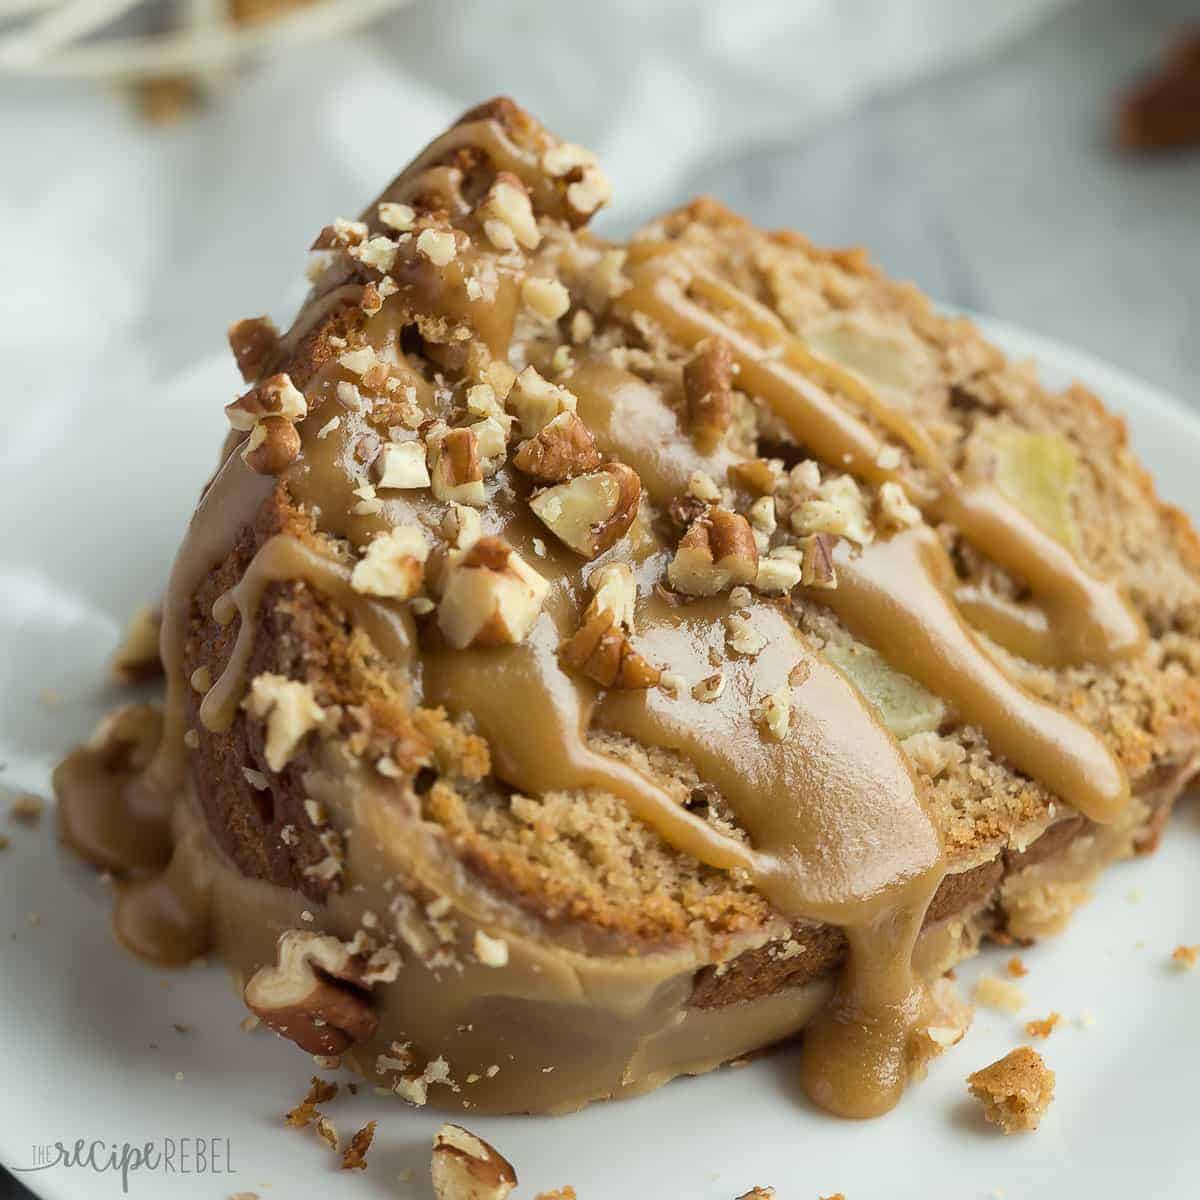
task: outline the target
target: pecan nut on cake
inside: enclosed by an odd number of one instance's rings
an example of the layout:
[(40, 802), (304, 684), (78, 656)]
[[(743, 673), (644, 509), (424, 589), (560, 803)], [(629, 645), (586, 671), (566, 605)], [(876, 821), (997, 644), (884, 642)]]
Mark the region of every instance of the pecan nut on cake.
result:
[(1081, 387), (1052, 395), (963, 321), (939, 316), (913, 288), (884, 280), (858, 251), (822, 252), (794, 233), (764, 233), (710, 200), (697, 200), (614, 245), (585, 228), (610, 192), (597, 160), (502, 99), (473, 110), (423, 151), (359, 220), (338, 220), (319, 233), (313, 290), (287, 332), (254, 318), (230, 330), (247, 390), (229, 403), (224, 461), (202, 495), (171, 576), (161, 624), (167, 707), (123, 709), (57, 772), (64, 835), (91, 860), (124, 876), (114, 921), (124, 943), (159, 962), (184, 961), (211, 947), (235, 970), (253, 1013), (310, 1054), (333, 1056), (411, 1102), (498, 1112), (562, 1110), (640, 1092), (805, 1032), (800, 1071), (813, 1101), (841, 1115), (879, 1114), (964, 1025), (942, 974), (989, 935), (1027, 941), (1059, 928), (1106, 863), (1154, 844), (1200, 745), (1200, 552), (1185, 518), (1158, 500), (1118, 421)]

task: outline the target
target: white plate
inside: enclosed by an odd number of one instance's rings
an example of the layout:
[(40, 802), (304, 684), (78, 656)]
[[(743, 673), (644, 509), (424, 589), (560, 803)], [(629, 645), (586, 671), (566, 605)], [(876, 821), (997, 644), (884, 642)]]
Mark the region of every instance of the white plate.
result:
[[(842, 1190), (850, 1200), (1116, 1199), (1197, 1194), (1196, 1081), (1200, 1076), (1200, 974), (1172, 971), (1169, 952), (1180, 942), (1200, 942), (1200, 823), (1194, 805), (1183, 806), (1158, 856), (1114, 868), (1068, 935), (1027, 952), (1029, 1008), (1017, 1018), (981, 1011), (967, 1040), (942, 1058), (893, 1114), (871, 1123), (848, 1123), (821, 1115), (797, 1097), (794, 1051), (563, 1118), (478, 1119), (469, 1123), (513, 1159), (523, 1182), (517, 1196), (572, 1183), (583, 1200), (660, 1196), (728, 1200), (756, 1183), (775, 1185), (782, 1200), (807, 1200)], [(244, 1012), (218, 965), (173, 973), (151, 970), (122, 953), (109, 938), (106, 887), (55, 844), (52, 820), (35, 832), (3, 826), (14, 844), (0, 856), (0, 1064), (0, 1158), (13, 1169), (31, 1167), (39, 1144), (83, 1138), (134, 1144), (165, 1138), (228, 1139), (233, 1175), (134, 1173), (128, 1194), (162, 1200), (253, 1191), (270, 1200), (316, 1197), (428, 1196), (428, 1145), (440, 1118), (364, 1092), (328, 1106), (344, 1135), (373, 1116), (381, 1123), (366, 1175), (346, 1175), (314, 1134), (282, 1128), (279, 1115), (302, 1095), (312, 1066), (288, 1044), (237, 1029)], [(237, 384), (227, 361), (213, 359), (161, 390), (131, 378), (102, 401), (31, 405), (7, 412), (0, 450), (0, 758), (7, 787), (47, 793), (52, 762), (116, 699), (103, 670), (126, 613), (161, 587), (174, 546), (220, 440), (221, 404)], [(1200, 517), (1200, 421), (1145, 385), (1097, 361), (1013, 329), (989, 326), (1006, 350), (1037, 356), (1051, 385), (1079, 377), (1123, 413), (1165, 496)], [(1058, 1076), (1057, 1098), (1037, 1135), (1005, 1138), (983, 1123), (965, 1093), (963, 1077), (1023, 1040), (1022, 1023), (1053, 1010), (1068, 1018), (1043, 1047)], [(19, 1176), (45, 1198), (120, 1196), (119, 1175), (57, 1166)], [(960, 973), (967, 980), (1004, 960), (991, 950)], [(1093, 1029), (1076, 1023), (1087, 1010), (1096, 1015)]]

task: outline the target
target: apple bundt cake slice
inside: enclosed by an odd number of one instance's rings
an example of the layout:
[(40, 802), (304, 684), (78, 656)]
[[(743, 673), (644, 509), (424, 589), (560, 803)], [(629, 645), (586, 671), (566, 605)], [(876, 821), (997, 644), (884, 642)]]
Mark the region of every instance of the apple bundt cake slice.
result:
[(585, 228), (610, 191), (596, 160), (502, 99), (470, 112), (419, 155), (362, 217), (320, 231), (312, 293), (285, 334), (261, 317), (235, 324), (230, 340), (249, 389), (226, 406), (232, 431), (179, 552), (162, 615), (167, 710), (126, 709), (58, 771), (65, 834), (92, 859), (127, 872), (115, 921), (125, 943), (168, 962), (213, 945), (241, 976), (253, 1012), (310, 1053), (338, 1057), (408, 1100), (494, 1111), (559, 1110), (651, 1088), (805, 1031), (802, 1074), (815, 1102), (849, 1116), (885, 1111), (927, 1059), (961, 1036), (967, 1015), (940, 977), (986, 935), (1028, 940), (1059, 928), (1107, 862), (1154, 845), (1173, 801), (1196, 767), (1200, 730), (1200, 553), (1188, 521), (1158, 500), (1118, 421), (1081, 387), (1052, 395), (963, 321), (941, 317), (913, 288), (884, 280), (858, 251), (822, 252), (797, 235), (765, 232), (701, 199), (614, 245)]

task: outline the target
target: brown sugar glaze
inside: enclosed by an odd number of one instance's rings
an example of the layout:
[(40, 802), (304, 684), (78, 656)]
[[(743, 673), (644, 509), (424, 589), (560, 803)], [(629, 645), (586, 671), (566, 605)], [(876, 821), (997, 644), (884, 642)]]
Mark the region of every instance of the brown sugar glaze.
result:
[[(489, 483), (483, 530), (502, 535), (551, 585), (536, 626), (519, 645), (459, 651), (444, 644), (433, 619), (416, 620), (407, 605), (361, 596), (349, 586), (350, 565), (374, 535), (400, 524), (421, 524), (435, 546), (446, 508), (426, 491), (380, 492), (380, 512), (355, 512), (362, 475), (354, 449), (372, 430), (366, 415), (338, 399), (337, 384), (354, 379), (334, 358), (307, 379), (301, 454), (281, 477), (291, 497), (340, 548), (326, 556), (283, 534), (269, 540), (213, 612), (220, 623), (239, 619), (237, 643), (199, 710), (207, 730), (228, 729), (244, 696), (257, 607), (268, 583), (301, 579), (339, 604), (406, 678), (413, 700), (469, 719), (489, 745), (494, 776), (525, 794), (590, 788), (614, 794), (672, 845), (712, 867), (743, 872), (785, 918), (831, 923), (845, 930), (851, 954), (835, 994), (806, 1032), (802, 1073), (809, 1096), (832, 1112), (861, 1118), (888, 1110), (904, 1088), (914, 1032), (927, 1008), (910, 960), (927, 905), (945, 872), (939, 837), (904, 753), (855, 688), (805, 642), (781, 601), (757, 596), (743, 612), (768, 645), (751, 657), (727, 645), (728, 598), (665, 597), (657, 588), (673, 549), (646, 515), (683, 493), (695, 469), (722, 479), (735, 456), (721, 446), (701, 453), (661, 389), (581, 348), (567, 385), (603, 453), (630, 465), (642, 479), (644, 513), (627, 536), (598, 561), (629, 561), (640, 583), (634, 630), (640, 652), (687, 682), (678, 692), (604, 690), (562, 666), (558, 646), (578, 628), (590, 567), (548, 535), (526, 506), (529, 484), (506, 465)], [(1026, 581), (1036, 606), (998, 606), (974, 596), (971, 617), (1001, 645), (1042, 662), (1107, 661), (1135, 652), (1145, 637), (1140, 622), (1113, 586), (1090, 575), (1069, 552), (986, 484), (963, 484), (921, 430), (852, 373), (812, 355), (769, 310), (702, 270), (671, 242), (632, 245), (615, 318), (651, 317), (682, 348), (720, 334), (733, 348), (739, 388), (773, 411), (810, 455), (871, 485), (897, 479), (929, 519), (951, 522), (985, 554)], [(859, 547), (839, 544), (837, 589), (807, 591), (805, 600), (829, 605), (854, 636), (947, 701), (956, 719), (978, 725), (998, 752), (1095, 821), (1112, 821), (1129, 799), (1125, 775), (1099, 737), (1010, 678), (956, 609), (953, 567), (928, 524)], [(187, 775), (184, 648), (198, 584), (225, 555), (274, 482), (251, 473), (233, 447), (200, 503), (172, 573), (162, 629), (168, 696), (162, 747), (146, 771), (106, 777), (100, 809), (89, 751), (76, 752), (57, 775), (65, 834), (87, 857), (143, 876), (125, 886), (115, 922), (125, 942), (147, 956), (177, 962), (202, 950), (208, 925), (206, 872), (172, 863), (166, 824)], [(533, 154), (487, 117), (463, 123), (428, 148), (382, 198), (428, 204), (430, 193), (471, 240), (440, 270), (403, 247), (391, 272), (400, 290), (363, 324), (366, 341), (409, 382), (428, 417), (438, 416), (436, 388), (404, 355), (400, 336), (417, 315), (466, 330), (445, 373), (494, 358), (520, 365), (547, 357), (537, 338), (514, 340), (526, 261), (490, 250), (451, 162), (464, 147), (523, 179), (540, 214), (561, 213), (561, 197)], [(650, 776), (596, 748), (588, 734), (603, 731), (676, 752), (719, 790), (745, 838), (732, 837), (684, 808)], [(333, 267), (283, 341), (291, 349), (332, 305), (361, 291), (348, 270)], [(765, 736), (753, 714), (755, 703), (783, 686), (791, 689), (791, 724), (781, 741)], [(701, 703), (689, 690), (719, 662), (727, 683), (717, 702)], [(912, 465), (886, 470), (878, 464), (889, 438), (908, 449)], [(480, 297), (467, 298), (467, 276), (481, 281)], [(127, 810), (140, 814), (131, 848)]]

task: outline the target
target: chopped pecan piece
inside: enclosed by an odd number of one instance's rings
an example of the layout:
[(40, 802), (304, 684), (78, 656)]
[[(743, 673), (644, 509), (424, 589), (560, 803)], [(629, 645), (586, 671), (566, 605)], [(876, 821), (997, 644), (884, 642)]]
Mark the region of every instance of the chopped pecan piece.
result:
[(541, 482), (557, 484), (591, 470), (600, 465), (601, 457), (591, 433), (574, 411), (565, 411), (558, 414), (535, 435), (520, 444), (512, 460), (517, 469)]
[(494, 1147), (461, 1126), (445, 1123), (435, 1135), (431, 1164), (432, 1183), (437, 1200), (506, 1200), (518, 1182), (514, 1168)]
[(683, 369), (683, 381), (689, 431), (702, 449), (710, 449), (717, 444), (728, 430), (732, 420), (732, 349), (723, 338), (712, 338), (704, 343)]
[(636, 473), (624, 463), (610, 462), (599, 469), (537, 492), (530, 498), (530, 506), (535, 515), (566, 545), (587, 559), (594, 558), (624, 535), (636, 517), (641, 497), (641, 482)]
[(302, 930), (286, 930), (278, 939), (276, 964), (259, 968), (244, 987), (244, 1002), (262, 1022), (313, 1055), (335, 1055), (373, 1034), (379, 1020), (362, 987), (365, 964), (340, 939)]
[(364, 222), (339, 218), (332, 223), (322, 228), (310, 247), (311, 250), (345, 249), (349, 247), (359, 245), (367, 237), (368, 227)]
[(668, 569), (668, 581), (673, 588), (686, 594), (700, 596), (714, 595), (736, 584), (749, 584), (755, 581), (758, 568), (758, 550), (751, 528), (744, 517), (724, 509), (711, 508), (695, 521), (681, 540)]
[(661, 676), (661, 670), (647, 661), (633, 646), (611, 610), (603, 609), (588, 618), (577, 632), (559, 647), (563, 661), (604, 687), (627, 689), (641, 689), (656, 686)]
[(520, 246), (531, 250), (537, 248), (541, 239), (527, 189), (518, 177), (508, 172), (499, 172), (478, 211), (487, 239), (498, 249), (505, 252), (516, 250)]
[(593, 595), (577, 632), (560, 645), (559, 652), (564, 662), (604, 687), (635, 689), (654, 687), (660, 680), (662, 671), (648, 662), (632, 645), (628, 636), (633, 624), (638, 589), (631, 569), (626, 563), (610, 563), (596, 571), (589, 580)]
[(367, 546), (360, 561), (354, 567), (351, 578), (352, 589), (360, 594), (395, 598), (401, 600), (410, 599), (421, 591), (429, 549), (420, 525), (398, 525), (386, 533), (377, 534)]
[(818, 533), (802, 540), (801, 580), (803, 586), (830, 589), (837, 587), (837, 578), (833, 555), (838, 539), (833, 534)]
[(485, 503), (486, 498), (477, 435), (472, 429), (452, 429), (430, 442), (430, 451), (432, 459), (431, 482), (435, 499), (479, 506)]
[(501, 538), (491, 536), (478, 539), (459, 557), (447, 565), (438, 612), (438, 625), (449, 643), (458, 648), (512, 644), (522, 641), (532, 628), (549, 587), (547, 581), (527, 563)]
[(572, 392), (543, 378), (533, 366), (526, 366), (516, 378), (507, 397), (507, 405), (519, 422), (522, 436), (527, 438), (534, 437), (556, 416), (566, 411), (575, 412), (578, 400)]
[(243, 461), (256, 473), (268, 475), (277, 475), (287, 468), (298, 457), (302, 445), (300, 436), (291, 420), (281, 416), (270, 416), (264, 418), (254, 425), (242, 450)]
[(291, 421), (302, 420), (307, 414), (307, 403), (303, 394), (294, 385), (289, 375), (285, 373), (277, 373), (262, 381), (224, 408), (231, 427), (239, 431), (250, 431), (263, 419), (269, 417), (281, 417)]
[(782, 473), (773, 466), (771, 460), (763, 458), (756, 458), (741, 461), (730, 466), (727, 473), (731, 484), (736, 487), (740, 487), (760, 496), (766, 496), (776, 492)]
[(229, 327), (227, 337), (243, 380), (248, 383), (255, 382), (275, 359), (278, 353), (279, 341), (278, 329), (268, 317), (261, 316), (237, 321)]

